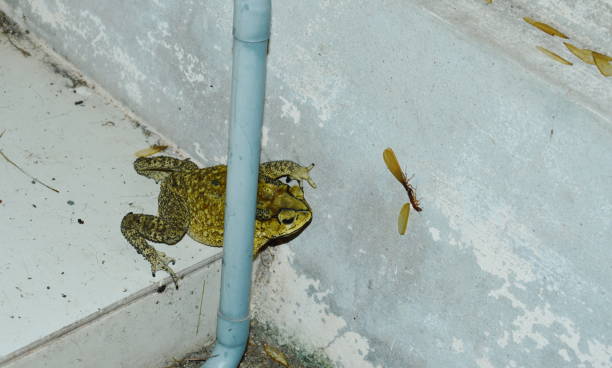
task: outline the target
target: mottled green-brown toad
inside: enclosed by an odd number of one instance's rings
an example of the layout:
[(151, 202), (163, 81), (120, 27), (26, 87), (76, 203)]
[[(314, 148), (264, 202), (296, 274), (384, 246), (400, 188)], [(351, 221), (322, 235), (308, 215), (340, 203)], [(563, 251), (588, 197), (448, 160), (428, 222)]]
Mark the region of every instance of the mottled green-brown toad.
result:
[[(130, 244), (150, 263), (153, 277), (158, 269), (170, 273), (178, 289), (178, 277), (168, 265), (176, 261), (152, 247), (147, 241), (175, 245), (186, 234), (200, 243), (219, 247), (223, 245), (225, 190), (227, 167), (223, 165), (201, 168), (188, 159), (182, 160), (165, 156), (148, 158), (139, 158), (133, 163), (137, 173), (161, 183), (158, 199), (158, 216), (128, 213), (122, 220), (121, 231)], [(311, 222), (312, 211), (304, 196), (301, 181), (306, 180), (312, 187), (316, 187), (309, 174), (314, 164), (304, 167), (292, 161), (273, 161), (260, 164), (256, 212), (254, 242), (254, 255), (270, 241), (295, 235)], [(291, 186), (280, 181), (283, 177), (297, 181), (301, 184)]]

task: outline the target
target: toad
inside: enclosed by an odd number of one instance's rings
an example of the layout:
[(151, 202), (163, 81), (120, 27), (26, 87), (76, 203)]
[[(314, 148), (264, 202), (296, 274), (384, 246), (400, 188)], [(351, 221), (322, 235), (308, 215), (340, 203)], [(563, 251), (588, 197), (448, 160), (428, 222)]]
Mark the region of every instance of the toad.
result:
[[(188, 159), (182, 160), (165, 156), (147, 158), (139, 158), (133, 163), (137, 173), (161, 183), (158, 199), (158, 216), (129, 213), (122, 218), (121, 231), (130, 244), (150, 263), (153, 277), (158, 270), (163, 270), (170, 274), (178, 290), (178, 277), (170, 267), (170, 263), (175, 264), (175, 260), (154, 248), (146, 240), (175, 246), (187, 234), (196, 241), (207, 245), (219, 247), (223, 246), (225, 191), (227, 167), (223, 165), (201, 168)], [(305, 167), (291, 161), (269, 161), (260, 164), (256, 211), (253, 255), (272, 240), (279, 240), (296, 235), (309, 224), (312, 218), (312, 210), (305, 199), (301, 183), (305, 179), (313, 188), (317, 187), (308, 174), (315, 164)], [(280, 181), (284, 178), (297, 181), (300, 185), (289, 185)]]

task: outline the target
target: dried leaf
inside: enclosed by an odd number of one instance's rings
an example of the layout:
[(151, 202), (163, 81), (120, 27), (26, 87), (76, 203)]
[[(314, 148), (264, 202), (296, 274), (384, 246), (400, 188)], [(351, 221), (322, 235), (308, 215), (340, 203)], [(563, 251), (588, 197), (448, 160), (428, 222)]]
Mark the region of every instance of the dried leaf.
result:
[(406, 231), (411, 207), (411, 204), (407, 202), (402, 207), (400, 211), (400, 213), (398, 217), (398, 230), (400, 235), (404, 235)]
[(550, 35), (555, 36), (566, 39), (570, 39), (566, 35), (549, 25), (544, 23), (538, 22), (533, 19), (528, 17), (524, 17), (523, 19), (528, 23), (546, 33)]
[(405, 175), (401, 169), (398, 161), (393, 150), (390, 148), (386, 148), (383, 153), (383, 158), (389, 170), (395, 177), (400, 183), (405, 183), (406, 179)]
[(492, 4), (493, 2), (493, 0), (483, 0), (488, 4)]
[(265, 344), (264, 344), (263, 348), (268, 357), (285, 367), (289, 367), (289, 363), (288, 363), (286, 355), (281, 351), (279, 349), (269, 345)]
[(573, 54), (584, 62), (588, 64), (594, 65), (593, 55), (591, 50), (578, 48), (571, 44), (567, 42), (564, 42), (564, 44), (569, 51), (573, 53)]
[(536, 46), (536, 48), (548, 56), (552, 59), (566, 65), (574, 65), (571, 62), (563, 58), (557, 54), (540, 46)]
[(147, 157), (163, 151), (167, 149), (169, 147), (166, 145), (154, 145), (147, 148), (135, 152), (135, 156), (138, 157)]
[(610, 61), (612, 61), (612, 57), (593, 51), (592, 51), (594, 62), (597, 67), (602, 75), (608, 77), (612, 76), (612, 64), (610, 64)]

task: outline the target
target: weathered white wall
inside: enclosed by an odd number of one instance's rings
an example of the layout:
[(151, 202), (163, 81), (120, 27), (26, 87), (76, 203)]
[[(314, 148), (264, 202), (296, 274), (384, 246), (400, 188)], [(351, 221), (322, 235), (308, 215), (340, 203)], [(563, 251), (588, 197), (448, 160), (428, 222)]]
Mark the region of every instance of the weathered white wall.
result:
[[(293, 242), (275, 249), (269, 272), (260, 276), (253, 300), (258, 318), (276, 324), (289, 335), (326, 352), (343, 367), (564, 367), (606, 367), (612, 365), (611, 249), (612, 122), (610, 118), (610, 83), (590, 65), (563, 66), (542, 56), (534, 47), (541, 44), (561, 53), (560, 42), (522, 23), (520, 15), (553, 20), (580, 45), (612, 54), (607, 18), (610, 0), (579, 6), (564, 0), (554, 9), (551, 1), (497, 1), (491, 5), (469, 0), (430, 2), (412, 1), (319, 1), (275, 2), (262, 159), (290, 159), (318, 165), (313, 174), (319, 188), (305, 193), (316, 213), (312, 225)], [(105, 2), (64, 0), (18, 2), (3, 0), (0, 5), (122, 101), (206, 165), (224, 161), (231, 57), (231, 2), (221, 0), (170, 2), (157, 1)], [(407, 236), (397, 235), (396, 216), (406, 196), (382, 163), (382, 149), (392, 146), (417, 187), (425, 211), (412, 214)]]

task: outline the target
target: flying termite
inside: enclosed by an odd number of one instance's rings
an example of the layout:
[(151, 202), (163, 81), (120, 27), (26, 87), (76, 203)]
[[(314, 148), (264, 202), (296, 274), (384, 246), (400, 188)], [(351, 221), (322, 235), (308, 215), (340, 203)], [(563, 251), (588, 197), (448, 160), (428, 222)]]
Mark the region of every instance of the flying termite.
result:
[(383, 153), (383, 158), (389, 170), (394, 176), (402, 185), (406, 191), (409, 197), (410, 202), (413, 208), (418, 212), (422, 211), (420, 204), (416, 197), (416, 190), (409, 182), (411, 178), (407, 178), (407, 177), (403, 170), (401, 170), (399, 163), (394, 152), (391, 148), (386, 148)]
[(418, 212), (423, 211), (416, 196), (416, 190), (410, 183), (410, 178), (407, 177), (405, 173), (401, 168), (394, 152), (391, 148), (388, 148), (383, 151), (383, 158), (388, 169), (398, 181), (402, 184), (408, 195), (410, 202), (403, 205), (398, 218), (398, 230), (401, 235), (405, 234), (411, 206)]

